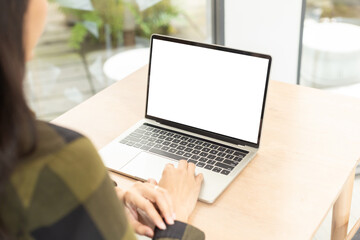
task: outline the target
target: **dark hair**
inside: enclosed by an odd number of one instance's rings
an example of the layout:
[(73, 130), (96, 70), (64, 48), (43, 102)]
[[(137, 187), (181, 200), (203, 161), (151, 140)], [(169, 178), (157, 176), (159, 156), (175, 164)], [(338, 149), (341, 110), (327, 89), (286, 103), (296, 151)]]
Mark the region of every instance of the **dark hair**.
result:
[[(6, 183), (15, 167), (23, 156), (31, 152), (35, 147), (35, 119), (26, 102), (23, 89), (23, 82), (25, 75), (25, 61), (24, 40), (23, 35), (24, 29), (23, 25), (28, 4), (28, 0), (1, 0), (0, 3), (0, 204)], [(0, 220), (0, 239), (5, 238), (5, 234)]]

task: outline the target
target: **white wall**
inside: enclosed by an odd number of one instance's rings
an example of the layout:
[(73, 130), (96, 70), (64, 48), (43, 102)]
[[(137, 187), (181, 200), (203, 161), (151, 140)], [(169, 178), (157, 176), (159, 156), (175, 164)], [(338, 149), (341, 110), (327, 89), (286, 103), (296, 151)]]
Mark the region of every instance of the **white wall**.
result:
[(271, 55), (273, 59), (270, 79), (296, 84), (297, 77), (301, 20), (302, 4), (302, 0), (225, 0), (225, 46), (236, 48), (243, 50), (265, 53)]

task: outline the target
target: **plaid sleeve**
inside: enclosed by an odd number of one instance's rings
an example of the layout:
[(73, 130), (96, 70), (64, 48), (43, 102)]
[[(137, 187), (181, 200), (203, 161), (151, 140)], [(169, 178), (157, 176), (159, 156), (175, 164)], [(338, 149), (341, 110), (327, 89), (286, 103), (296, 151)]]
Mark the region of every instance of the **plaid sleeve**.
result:
[(196, 228), (192, 226), (176, 220), (174, 225), (167, 225), (167, 229), (165, 230), (161, 230), (157, 228), (155, 230), (154, 238), (152, 239), (159, 240), (170, 240), (168, 239), (175, 240), (204, 240), (205, 236), (203, 232)]
[[(114, 190), (114, 186), (96, 150), (88, 139), (77, 133), (54, 125), (42, 125), (43, 129), (40, 137), (39, 148), (29, 159), (22, 161), (10, 178), (10, 182), (7, 186), (5, 198), (0, 200), (0, 223), (5, 226), (6, 230), (17, 239), (41, 240), (45, 239), (60, 240), (84, 239), (89, 240), (136, 240), (135, 234), (127, 220), (122, 202), (118, 199)], [(199, 231), (190, 226), (177, 222), (174, 226), (169, 226), (166, 231), (156, 231), (156, 239), (163, 239), (173, 236), (177, 239), (202, 239), (197, 237)]]

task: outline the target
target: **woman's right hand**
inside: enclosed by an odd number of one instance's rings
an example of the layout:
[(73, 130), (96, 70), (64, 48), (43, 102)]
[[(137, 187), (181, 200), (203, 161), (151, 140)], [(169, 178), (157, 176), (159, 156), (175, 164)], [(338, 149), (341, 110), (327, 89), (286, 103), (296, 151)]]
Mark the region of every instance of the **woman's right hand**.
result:
[(178, 162), (178, 167), (176, 168), (171, 164), (167, 164), (163, 172), (162, 177), (159, 183), (159, 186), (167, 190), (171, 197), (173, 202), (173, 205), (176, 216), (176, 220), (181, 221), (186, 223), (190, 215), (194, 209), (199, 195), (201, 186), (203, 179), (203, 175), (201, 174), (195, 176), (195, 165), (184, 160)]

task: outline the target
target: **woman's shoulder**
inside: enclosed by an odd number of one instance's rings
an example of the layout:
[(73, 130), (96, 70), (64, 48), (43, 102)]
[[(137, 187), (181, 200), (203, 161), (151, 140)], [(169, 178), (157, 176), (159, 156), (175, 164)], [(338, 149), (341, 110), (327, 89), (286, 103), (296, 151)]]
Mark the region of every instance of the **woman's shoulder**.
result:
[[(105, 168), (95, 148), (89, 139), (85, 137), (81, 134), (75, 131), (46, 122), (38, 121), (36, 129), (37, 136), (36, 149), (28, 156), (20, 162), (11, 178), (12, 183), (24, 184), (27, 185), (27, 181), (24, 181), (26, 177), (38, 179), (47, 176), (48, 178), (55, 177), (62, 181), (75, 192), (83, 192), (90, 185), (94, 186), (95, 183), (99, 184), (106, 174)], [(13, 181), (17, 179), (20, 181)]]

